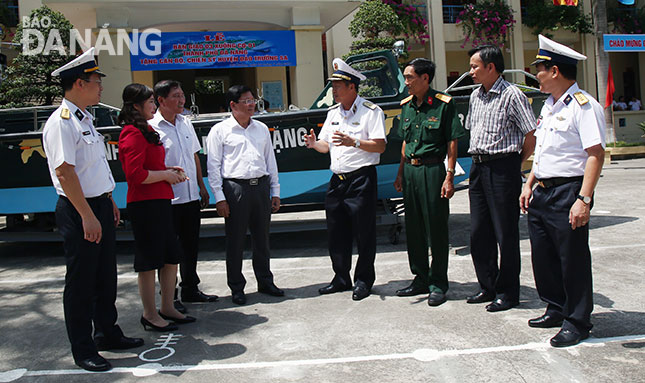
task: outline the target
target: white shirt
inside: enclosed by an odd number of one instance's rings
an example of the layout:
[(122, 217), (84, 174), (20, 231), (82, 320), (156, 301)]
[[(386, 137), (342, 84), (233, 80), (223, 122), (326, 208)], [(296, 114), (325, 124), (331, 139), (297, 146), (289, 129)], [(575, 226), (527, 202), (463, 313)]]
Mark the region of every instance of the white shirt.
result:
[(382, 139), (386, 140), (384, 113), (381, 108), (357, 95), (352, 107), (348, 110), (344, 110), (340, 104), (336, 104), (329, 109), (327, 116), (319, 135), (319, 139), (328, 142), (331, 161), (330, 169), (337, 174), (346, 173), (357, 170), (365, 166), (378, 164), (380, 160), (380, 153), (370, 153), (359, 148), (333, 145), (332, 138), (335, 131), (340, 131), (355, 139), (369, 140)]
[(93, 125), (93, 117), (87, 110), (82, 110), (68, 100), (63, 99), (59, 108), (54, 111), (45, 124), (43, 132), (43, 145), (46, 155), (51, 178), (58, 195), (66, 196), (55, 171), (59, 167), (65, 162), (73, 166), (78, 178), (85, 197), (92, 198), (113, 190), (115, 183), (107, 161), (103, 136), (97, 132)]
[[(536, 143), (533, 167), (533, 172), (538, 179), (557, 177), (571, 177), (584, 175), (588, 154), (585, 149), (600, 144), (605, 148), (605, 123), (603, 109), (597, 101), (585, 91), (580, 90), (576, 82), (556, 101), (551, 95), (545, 102), (537, 122), (537, 128), (535, 132)], [(575, 96), (578, 92), (588, 101), (581, 106)]]
[(629, 106), (630, 110), (637, 111), (641, 109), (641, 101), (637, 99), (633, 101), (631, 101), (629, 102)]
[(280, 187), (278, 179), (278, 170), (273, 147), (268, 128), (264, 123), (251, 119), (250, 123), (246, 129), (240, 126), (235, 118), (232, 116), (213, 126), (207, 138), (206, 145), (208, 158), (207, 162), (209, 183), (214, 194), (216, 203), (225, 200), (222, 185), (222, 179), (247, 179), (258, 178), (268, 175), (270, 181), (271, 197), (280, 197)]
[(175, 125), (164, 119), (158, 110), (152, 119), (148, 122), (159, 134), (165, 150), (165, 163), (167, 167), (174, 166), (179, 166), (183, 168), (189, 179), (185, 182), (178, 183), (172, 186), (175, 198), (171, 201), (173, 205), (186, 203), (200, 199), (199, 186), (197, 181), (201, 174), (197, 174), (195, 159), (194, 155), (202, 149), (191, 121), (186, 117), (182, 115), (176, 115), (175, 120)]

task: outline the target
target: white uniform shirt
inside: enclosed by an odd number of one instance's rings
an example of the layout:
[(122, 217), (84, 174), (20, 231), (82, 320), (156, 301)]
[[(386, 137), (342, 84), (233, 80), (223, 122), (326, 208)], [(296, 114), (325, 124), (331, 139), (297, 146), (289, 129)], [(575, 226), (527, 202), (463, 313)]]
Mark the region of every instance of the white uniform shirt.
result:
[(384, 114), (380, 107), (362, 98), (357, 96), (351, 108), (345, 111), (340, 104), (332, 106), (329, 110), (325, 121), (319, 135), (319, 139), (325, 141), (329, 144), (331, 161), (330, 169), (337, 174), (348, 173), (369, 165), (377, 165), (380, 160), (380, 153), (371, 153), (355, 147), (337, 146), (333, 144), (332, 138), (335, 131), (340, 131), (356, 139), (369, 140), (382, 139), (386, 140)]
[(173, 191), (175, 197), (172, 201), (172, 205), (186, 203), (200, 199), (199, 191), (198, 178), (202, 176), (197, 174), (194, 155), (202, 149), (191, 121), (186, 117), (178, 114), (175, 118), (175, 125), (164, 119), (158, 110), (152, 119), (148, 122), (159, 134), (165, 150), (165, 163), (167, 167), (174, 166), (179, 166), (183, 168), (189, 178), (186, 182), (183, 182), (172, 185)]
[[(584, 175), (588, 153), (584, 150), (600, 143), (605, 148), (605, 123), (603, 109), (598, 102), (585, 91), (580, 90), (576, 82), (556, 101), (551, 95), (545, 102), (537, 122), (537, 128), (535, 132), (536, 143), (533, 167), (533, 172), (538, 179), (543, 179), (555, 177), (571, 177)], [(589, 101), (581, 105), (574, 95), (579, 92)]]
[(629, 104), (629, 109), (633, 111), (637, 111), (641, 109), (641, 101), (637, 99), (633, 101), (630, 101)]
[(73, 166), (78, 178), (85, 197), (92, 198), (113, 190), (115, 183), (107, 161), (103, 136), (97, 132), (93, 125), (93, 117), (87, 110), (82, 110), (68, 100), (63, 99), (60, 107), (55, 110), (46, 122), (43, 132), (43, 145), (46, 155), (51, 178), (58, 195), (66, 196), (56, 174), (56, 168), (60, 167), (64, 162)]
[(270, 181), (271, 197), (280, 197), (280, 187), (278, 179), (278, 170), (271, 138), (268, 127), (263, 123), (252, 119), (247, 128), (241, 127), (233, 116), (232, 116), (213, 126), (207, 138), (206, 145), (208, 158), (207, 162), (209, 183), (214, 194), (216, 203), (225, 200), (222, 185), (222, 179), (247, 179), (258, 178), (268, 175)]

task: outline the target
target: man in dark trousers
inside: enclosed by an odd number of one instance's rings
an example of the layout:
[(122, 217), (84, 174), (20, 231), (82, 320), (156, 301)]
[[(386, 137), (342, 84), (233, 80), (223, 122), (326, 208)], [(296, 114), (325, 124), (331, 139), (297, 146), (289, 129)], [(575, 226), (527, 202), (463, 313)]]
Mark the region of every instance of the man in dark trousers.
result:
[(58, 229), (64, 240), (66, 267), (65, 286), (63, 298), (65, 321), (75, 363), (81, 368), (91, 371), (106, 371), (111, 369), (111, 364), (98, 354), (99, 350), (129, 349), (143, 345), (143, 339), (125, 337), (117, 323), (117, 311), (115, 306), (117, 282), (115, 229), (120, 217), (119, 210), (110, 195), (115, 185), (105, 154), (104, 138), (93, 126), (93, 116), (85, 109), (99, 102), (104, 74), (100, 72), (94, 58), (94, 48), (90, 48), (87, 52), (53, 72), (51, 76), (60, 76), (64, 94), (60, 107), (54, 111), (47, 121), (43, 131), (43, 144), (52, 181), (59, 196), (55, 212)]
[[(533, 133), (535, 129), (535, 118), (527, 98), (518, 88), (505, 81), (501, 75), (504, 70), (503, 54), (497, 46), (483, 46), (470, 51), (470, 74), (474, 82), (482, 85), (471, 93), (465, 127), (471, 132), (469, 152), (472, 158), (469, 182), (469, 193), (471, 220), (471, 234), (470, 249), (479, 285), (480, 291), (467, 299), (467, 303), (482, 303), (492, 301), (486, 308), (489, 312), (507, 310), (519, 304), (520, 249), (519, 244), (519, 207), (517, 203), (521, 190), (521, 163), (532, 154), (535, 144)], [(500, 251), (498, 267), (498, 246)]]
[(576, 79), (578, 61), (585, 60), (585, 56), (568, 47), (539, 35), (539, 51), (535, 63), (541, 92), (551, 94), (544, 104), (539, 117), (535, 134), (537, 143), (532, 170), (520, 196), (520, 206), (528, 215), (528, 225), (531, 244), (533, 269), (537, 291), (541, 299), (547, 303), (546, 311), (542, 316), (529, 320), (529, 326), (542, 328), (561, 327), (560, 331), (549, 341), (553, 347), (562, 347), (574, 345), (587, 338), (592, 327), (590, 317), (593, 307), (592, 272), (589, 244), (589, 222), (595, 187), (598, 181), (604, 160), (605, 133), (603, 108), (592, 96), (579, 88)]
[[(399, 131), (403, 141), (400, 166), (394, 186), (397, 191), (403, 191), (405, 207), (405, 218), (408, 255), (411, 272), (416, 276), (410, 285), (396, 292), (397, 296), (412, 296), (429, 292), (428, 301), (429, 306), (438, 306), (445, 302), (448, 288), (448, 255), (449, 247), (448, 234), (449, 200), (454, 193), (454, 178), (457, 155), (457, 140), (464, 135), (464, 130), (457, 114), (454, 100), (449, 95), (438, 92), (429, 87), (435, 73), (435, 63), (422, 57), (409, 62), (404, 71), (404, 77), (410, 96), (401, 101), (402, 108)], [(432, 251), (432, 266), (429, 265), (428, 252), (430, 246)], [(443, 165), (447, 154), (448, 160), (448, 169)]]
[(270, 268), (269, 229), (271, 212), (278, 212), (280, 205), (280, 189), (277, 164), (268, 128), (264, 123), (252, 119), (257, 102), (249, 88), (241, 84), (230, 87), (226, 95), (228, 104), (232, 112), (231, 117), (213, 126), (207, 138), (208, 166), (208, 174), (209, 182), (215, 198), (217, 212), (225, 218), (227, 283), (232, 292), (232, 302), (241, 305), (246, 304), (246, 296), (244, 292), (246, 281), (242, 273), (242, 258), (247, 228), (251, 232), (253, 251), (253, 268), (257, 280), (258, 292), (274, 296), (283, 296), (284, 292), (275, 285)]
[(385, 149), (386, 141), (383, 111), (376, 105), (358, 96), (359, 82), (366, 77), (338, 58), (333, 60), (334, 72), (328, 80), (332, 82), (332, 90), (334, 98), (338, 103), (330, 108), (317, 140), (313, 128), (305, 138), (306, 146), (322, 153), (329, 153), (331, 158), (331, 169), (333, 173), (325, 199), (325, 204), (328, 234), (329, 250), (335, 275), (330, 284), (320, 289), (319, 294), (328, 294), (352, 289), (352, 281), (350, 274), (353, 245), (353, 238), (357, 239), (359, 257), (355, 268), (352, 299), (358, 301), (369, 296), (375, 277), (374, 264), (376, 252), (376, 221), (377, 177), (375, 165), (380, 162), (380, 155)]
[[(182, 250), (180, 261), (181, 289), (181, 302), (214, 302), (219, 298), (215, 295), (208, 295), (199, 290), (198, 286), (200, 282), (197, 270), (200, 224), (200, 209), (207, 206), (209, 202), (209, 195), (203, 180), (200, 160), (198, 154), (201, 147), (191, 120), (181, 114), (184, 109), (185, 96), (180, 83), (172, 80), (162, 80), (154, 86), (154, 95), (159, 107), (153, 118), (147, 122), (158, 132), (165, 151), (165, 163), (168, 167), (179, 166), (186, 172), (187, 181), (172, 185), (174, 197), (172, 204), (174, 225)], [(186, 312), (185, 308), (177, 299), (177, 292), (175, 292), (175, 305), (179, 311)]]

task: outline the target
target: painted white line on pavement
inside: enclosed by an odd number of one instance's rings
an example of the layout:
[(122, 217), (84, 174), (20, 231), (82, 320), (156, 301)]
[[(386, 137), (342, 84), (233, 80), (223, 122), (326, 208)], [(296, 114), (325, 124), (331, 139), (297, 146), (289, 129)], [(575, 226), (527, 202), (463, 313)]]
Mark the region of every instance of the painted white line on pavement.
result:
[[(575, 346), (562, 349), (556, 349), (550, 346), (548, 342), (536, 342), (518, 345), (465, 349), (442, 350), (420, 349), (410, 353), (405, 353), (317, 359), (294, 360), (267, 362), (231, 363), (221, 363), (193, 365), (180, 365), (174, 364), (166, 366), (156, 363), (148, 363), (134, 368), (118, 367), (100, 374), (115, 374), (130, 373), (136, 376), (149, 376), (159, 372), (176, 372), (251, 369), (298, 366), (323, 365), (366, 362), (389, 360), (414, 359), (423, 362), (434, 361), (446, 357), (451, 357), (480, 354), (484, 354), (515, 351), (538, 350), (542, 352), (549, 350), (553, 352), (568, 351), (581, 347), (599, 347), (611, 342), (620, 342), (645, 340), (645, 334), (602, 338), (590, 338)], [(23, 377), (76, 375), (97, 373), (79, 369), (51, 370), (41, 370), (29, 371), (25, 369), (17, 369), (0, 373), (0, 382), (10, 382)]]
[[(22, 279), (4, 279), (0, 280), (0, 284), (24, 285), (40, 283), (61, 282), (65, 281), (63, 276), (56, 278), (44, 278)], [(319, 266), (287, 267), (271, 267), (272, 272), (289, 271), (316, 270), (325, 270), (330, 269), (331, 265), (323, 265)], [(590, 247), (591, 252), (628, 248), (640, 248), (645, 247), (645, 244), (625, 244), (621, 245), (600, 246)], [(377, 266), (388, 266), (400, 264), (408, 264), (407, 258), (403, 258), (398, 261), (377, 262)], [(119, 279), (138, 279), (137, 273), (131, 272), (128, 272), (117, 275)], [(217, 271), (200, 271), (199, 275), (221, 275), (226, 273), (225, 269)], [(469, 254), (463, 254), (450, 261), (461, 260), (465, 260), (470, 261)], [(401, 252), (380, 252), (381, 255), (395, 254)], [(532, 254), (529, 251), (525, 251), (520, 253), (524, 256)], [(272, 259), (273, 263), (281, 258)], [(250, 263), (252, 260), (244, 260)], [(201, 261), (205, 263), (210, 261)]]

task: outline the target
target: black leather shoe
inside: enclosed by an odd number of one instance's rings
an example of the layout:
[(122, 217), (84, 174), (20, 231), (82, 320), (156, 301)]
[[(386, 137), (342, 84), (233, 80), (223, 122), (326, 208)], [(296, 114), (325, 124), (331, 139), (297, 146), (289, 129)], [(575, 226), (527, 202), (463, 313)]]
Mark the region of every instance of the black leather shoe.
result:
[(75, 361), (76, 365), (86, 370), (98, 372), (103, 371), (108, 371), (112, 369), (112, 367), (110, 363), (99, 355), (97, 355), (86, 359)]
[(168, 323), (168, 325), (162, 327), (160, 326), (155, 325), (146, 319), (142, 316), (140, 319), (140, 321), (145, 331), (149, 331), (149, 328), (155, 331), (160, 332), (165, 332), (174, 331), (178, 330), (178, 326), (174, 323)]
[(396, 291), (396, 295), (401, 297), (412, 296), (423, 294), (427, 294), (429, 291), (427, 287), (418, 287), (413, 284), (411, 284), (411, 285), (405, 288)]
[(183, 314), (187, 313), (187, 310), (185, 306), (177, 299), (176, 299), (173, 301), (173, 305), (176, 310)]
[(196, 321), (196, 318), (191, 316), (185, 315), (185, 317), (183, 318), (177, 318), (165, 315), (166, 314), (161, 313), (161, 311), (158, 311), (158, 314), (165, 320), (174, 322), (178, 324), (182, 324), (191, 323)]
[(359, 301), (369, 296), (370, 294), (370, 290), (366, 287), (362, 285), (358, 284), (353, 288), (353, 290), (352, 299), (355, 301)]
[(200, 303), (213, 302), (217, 301), (219, 297), (216, 295), (210, 295), (206, 294), (199, 290), (185, 291), (182, 288), (181, 297), (181, 301), (189, 303)]
[(438, 306), (444, 303), (447, 299), (446, 295), (442, 292), (435, 291), (431, 291), (428, 297), (428, 305), (431, 306)]
[(274, 284), (272, 284), (268, 285), (258, 286), (258, 292), (265, 294), (271, 295), (272, 296), (279, 297), (284, 296), (284, 291), (280, 289)]
[(242, 305), (246, 304), (247, 300), (244, 291), (238, 291), (232, 293), (232, 302), (238, 305)]
[(508, 310), (514, 307), (519, 305), (519, 301), (512, 301), (500, 298), (498, 298), (491, 303), (486, 306), (486, 310), (489, 312), (495, 312)]
[(545, 314), (539, 317), (528, 320), (528, 326), (536, 328), (545, 328), (562, 327), (563, 320), (547, 314)]
[(94, 339), (98, 351), (119, 350), (123, 350), (140, 347), (144, 344), (144, 340), (141, 338), (133, 338), (127, 337), (122, 335), (119, 339), (107, 341), (105, 337), (102, 336), (94, 338)]
[(495, 299), (495, 295), (494, 293), (490, 293), (482, 290), (476, 294), (468, 297), (467, 298), (466, 302), (470, 304), (475, 304), (489, 302), (493, 301)]
[(345, 291), (347, 291), (351, 289), (351, 287), (347, 286), (348, 287), (340, 286), (336, 285), (332, 283), (330, 283), (330, 284), (326, 286), (319, 289), (319, 294), (323, 295), (328, 294)]
[(561, 329), (550, 341), (551, 346), (556, 347), (566, 347), (575, 345), (579, 343), (583, 340), (588, 338), (588, 333), (584, 335), (574, 332), (569, 330)]

